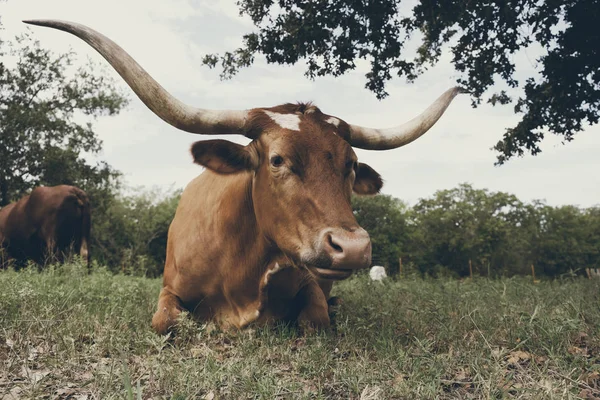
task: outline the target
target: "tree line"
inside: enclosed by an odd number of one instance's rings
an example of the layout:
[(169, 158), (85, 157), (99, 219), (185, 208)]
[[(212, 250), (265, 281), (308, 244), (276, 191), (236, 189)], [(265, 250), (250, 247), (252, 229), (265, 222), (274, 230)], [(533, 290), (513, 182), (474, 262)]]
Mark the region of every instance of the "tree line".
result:
[[(446, 276), (459, 277), (469, 276), (469, 262), (474, 274), (494, 278), (498, 277), (531, 274), (531, 264), (535, 266), (536, 275), (550, 277), (568, 274), (584, 274), (586, 268), (600, 268), (600, 206), (585, 208), (573, 206), (551, 206), (541, 201), (523, 202), (512, 194), (475, 188), (466, 183), (452, 189), (440, 190), (412, 206), (390, 195), (354, 196), (352, 202), (355, 215), (359, 224), (368, 231), (372, 241), (373, 264), (385, 266), (389, 274), (399, 274), (399, 260), (402, 259), (403, 272), (438, 277)], [(157, 276), (162, 273), (169, 224), (174, 216), (181, 190), (165, 191), (140, 189), (129, 195), (118, 194), (111, 198), (106, 208), (96, 209), (93, 215), (92, 242), (92, 259), (116, 272)]]
[(384, 195), (368, 198), (354, 197), (353, 204), (358, 222), (368, 231), (372, 239), (374, 262), (386, 266), (390, 274), (399, 273), (399, 258), (402, 258), (404, 270), (435, 276), (469, 276), (469, 262), (475, 274), (492, 277), (530, 274), (533, 264), (538, 275), (553, 276), (564, 274), (584, 274), (585, 268), (600, 268), (600, 206), (585, 208), (573, 206), (550, 206), (541, 201), (525, 203), (512, 194), (473, 188), (470, 184), (462, 184), (455, 188), (437, 191), (433, 196), (421, 200), (411, 207), (398, 199)]

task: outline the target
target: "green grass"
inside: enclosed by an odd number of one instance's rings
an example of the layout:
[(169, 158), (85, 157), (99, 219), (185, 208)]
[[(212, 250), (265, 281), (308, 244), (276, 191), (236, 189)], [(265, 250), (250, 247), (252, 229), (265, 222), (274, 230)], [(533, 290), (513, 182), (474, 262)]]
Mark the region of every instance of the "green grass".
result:
[(501, 280), (426, 280), (411, 278), (372, 284), (364, 274), (340, 283), (333, 291), (344, 300), (337, 314), (335, 330), (304, 337), (284, 326), (223, 333), (211, 325), (201, 325), (183, 318), (179, 334), (172, 342), (153, 333), (150, 323), (161, 284), (159, 280), (111, 274), (99, 268), (89, 275), (85, 269), (74, 264), (39, 273), (33, 270), (0, 272), (0, 398), (116, 398), (299, 399), (558, 398), (597, 398), (600, 394), (600, 282), (583, 279), (544, 282), (534, 285), (525, 277)]

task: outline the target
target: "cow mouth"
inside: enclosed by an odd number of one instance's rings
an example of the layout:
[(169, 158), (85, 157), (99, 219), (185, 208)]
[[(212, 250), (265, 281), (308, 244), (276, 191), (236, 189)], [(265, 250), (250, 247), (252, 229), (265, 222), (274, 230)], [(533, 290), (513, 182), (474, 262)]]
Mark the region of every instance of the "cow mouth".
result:
[[(321, 254), (320, 257), (302, 257), (297, 261), (297, 265), (301, 265), (313, 274), (316, 278), (326, 280), (344, 280), (351, 276), (356, 268), (347, 268), (352, 266), (347, 264), (342, 266), (346, 268), (339, 268), (333, 264), (332, 260), (326, 257)], [(294, 258), (288, 255), (288, 259), (292, 260)]]
[(318, 278), (330, 280), (343, 280), (351, 276), (354, 270), (344, 269), (335, 269), (313, 267), (310, 268)]

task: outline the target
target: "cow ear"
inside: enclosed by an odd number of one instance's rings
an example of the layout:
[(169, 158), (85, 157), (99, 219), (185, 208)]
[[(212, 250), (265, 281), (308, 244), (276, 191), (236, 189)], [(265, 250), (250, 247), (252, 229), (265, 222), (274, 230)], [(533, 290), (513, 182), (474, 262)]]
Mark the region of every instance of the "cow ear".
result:
[(379, 192), (383, 185), (383, 181), (380, 175), (368, 165), (363, 163), (358, 163), (358, 167), (354, 183), (353, 190), (355, 193), (363, 195), (371, 195), (379, 193)]
[(234, 173), (255, 168), (253, 152), (248, 151), (246, 147), (235, 143), (224, 140), (208, 140), (195, 142), (190, 149), (194, 159), (194, 162), (218, 173), (227, 174)]

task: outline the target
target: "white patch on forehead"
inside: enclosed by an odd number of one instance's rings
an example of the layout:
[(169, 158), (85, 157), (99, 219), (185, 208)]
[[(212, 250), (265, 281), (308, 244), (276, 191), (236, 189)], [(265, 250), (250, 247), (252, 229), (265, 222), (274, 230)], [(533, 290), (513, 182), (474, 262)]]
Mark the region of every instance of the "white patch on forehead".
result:
[(334, 117), (330, 117), (324, 122), (334, 125), (336, 127), (338, 127), (340, 123), (340, 120)]
[(267, 110), (262, 111), (271, 118), (271, 120), (277, 124), (282, 128), (292, 130), (299, 131), (300, 117), (296, 114), (284, 114), (272, 112)]

